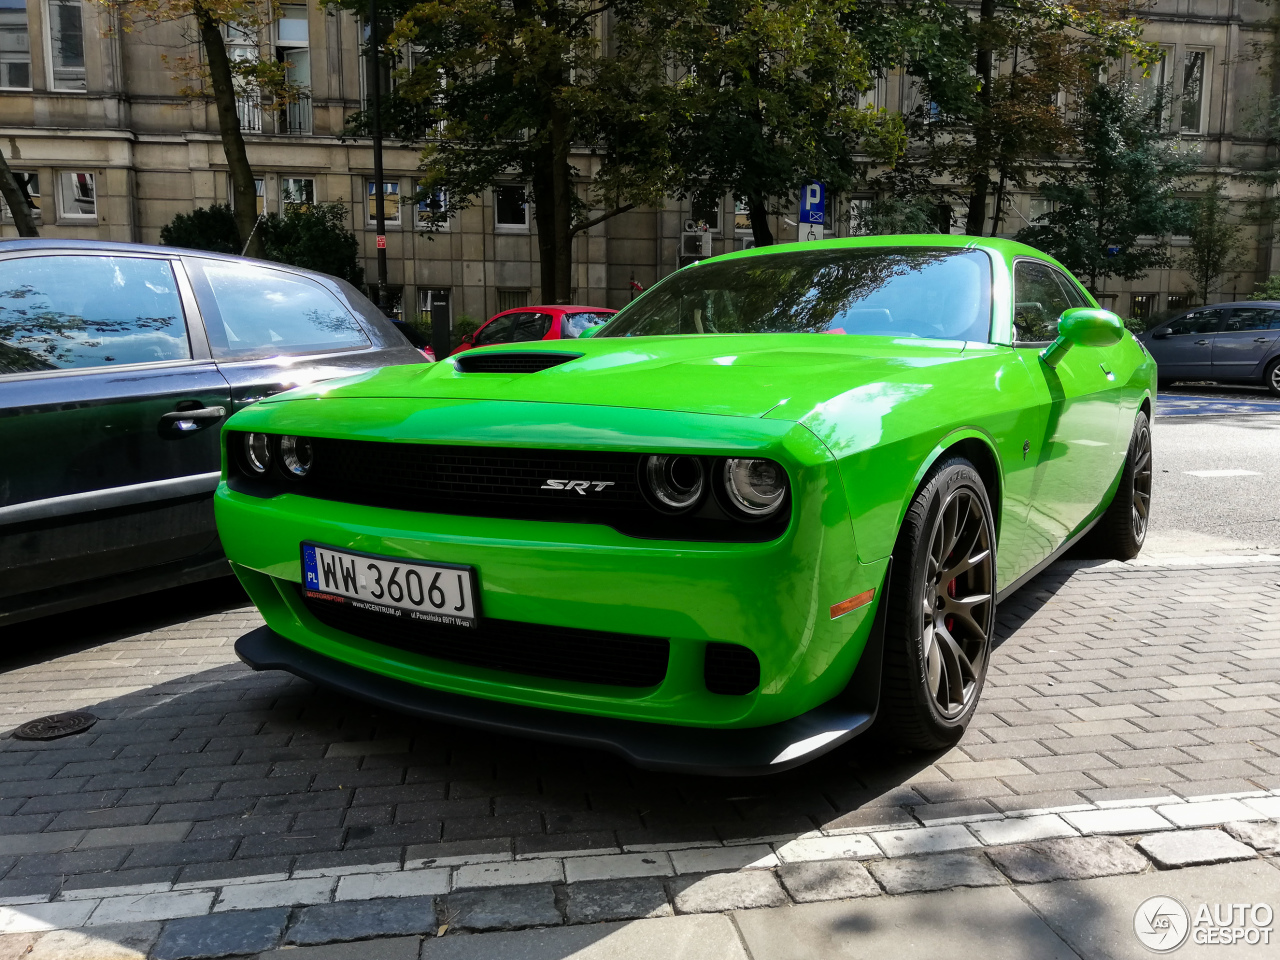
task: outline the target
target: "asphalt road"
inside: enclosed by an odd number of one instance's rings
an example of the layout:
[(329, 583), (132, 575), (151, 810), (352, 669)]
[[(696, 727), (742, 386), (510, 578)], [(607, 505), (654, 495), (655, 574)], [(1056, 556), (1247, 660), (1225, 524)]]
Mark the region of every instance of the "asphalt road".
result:
[(1156, 460), (1153, 493), (1152, 525), (1145, 554), (1156, 556), (1163, 554), (1206, 555), (1228, 553), (1280, 552), (1280, 402), (1263, 391), (1239, 388), (1197, 386), (1170, 390), (1159, 398), (1153, 438)]

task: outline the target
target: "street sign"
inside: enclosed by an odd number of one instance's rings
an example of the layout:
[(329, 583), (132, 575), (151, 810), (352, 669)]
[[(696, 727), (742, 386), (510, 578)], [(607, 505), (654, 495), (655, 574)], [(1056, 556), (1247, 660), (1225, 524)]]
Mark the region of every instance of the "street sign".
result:
[(376, 239), (376, 245), (378, 249), (386, 249), (387, 245), (385, 235), (378, 235)]
[(801, 224), (815, 224), (821, 226), (825, 219), (825, 185), (818, 183), (812, 183), (805, 186), (801, 193), (800, 220)]

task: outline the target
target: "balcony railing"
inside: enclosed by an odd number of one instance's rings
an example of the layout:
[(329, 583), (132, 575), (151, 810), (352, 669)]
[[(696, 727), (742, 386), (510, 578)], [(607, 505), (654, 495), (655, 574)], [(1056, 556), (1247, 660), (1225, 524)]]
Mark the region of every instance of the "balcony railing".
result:
[(243, 132), (262, 132), (262, 106), (260, 100), (255, 96), (243, 95), (237, 97), (236, 102), (237, 115), (239, 119), (240, 127)]
[(310, 98), (304, 96), (297, 100), (287, 104), (277, 113), (277, 128), (279, 133), (296, 135), (301, 134), (310, 134), (312, 130), (312, 104)]

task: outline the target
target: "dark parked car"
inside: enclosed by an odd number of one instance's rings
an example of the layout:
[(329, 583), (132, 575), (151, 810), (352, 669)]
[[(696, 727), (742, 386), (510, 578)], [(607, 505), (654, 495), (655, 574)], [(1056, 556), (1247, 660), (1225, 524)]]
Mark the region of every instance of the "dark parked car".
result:
[(1280, 396), (1280, 302), (1254, 301), (1218, 304), (1193, 309), (1138, 336), (1156, 360), (1161, 385), (1178, 380), (1203, 380), (1259, 383), (1268, 387), (1273, 394)]
[(481, 326), (471, 335), (463, 339), (450, 355), (454, 355), (476, 347), (506, 343), (579, 338), (586, 330), (606, 324), (618, 311), (608, 308), (565, 305), (540, 305), (511, 309), (497, 314)]
[(196, 251), (129, 244), (48, 240), (0, 241), (0, 624), (229, 573), (215, 530), (211, 495), (220, 476), (219, 427), (234, 411), (291, 386), (425, 360), (362, 294), (345, 281), (291, 267)]

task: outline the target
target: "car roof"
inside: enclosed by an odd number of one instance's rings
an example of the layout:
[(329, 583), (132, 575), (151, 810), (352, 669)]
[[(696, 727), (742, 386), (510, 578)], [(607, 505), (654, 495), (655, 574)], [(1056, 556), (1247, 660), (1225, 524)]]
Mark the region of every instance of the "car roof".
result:
[(34, 251), (57, 250), (128, 254), (141, 252), (169, 256), (181, 256), (186, 255), (223, 261), (247, 263), (272, 267), (334, 282), (336, 278), (323, 273), (283, 263), (189, 248), (116, 241), (82, 240), (51, 238), (0, 238), (0, 253), (28, 250)]
[(617, 313), (616, 309), (607, 307), (561, 304), (552, 304), (542, 305), (535, 304), (526, 306), (513, 308), (496, 313), (484, 322), (489, 323), (494, 319), (508, 314), (521, 312), (540, 311), (564, 313), (575, 312), (589, 312), (598, 313), (602, 312)]

